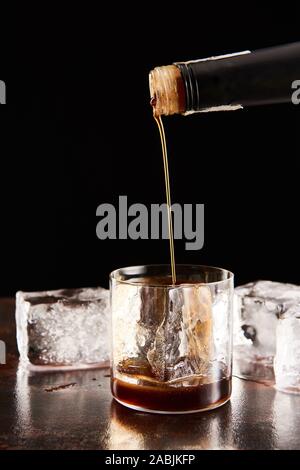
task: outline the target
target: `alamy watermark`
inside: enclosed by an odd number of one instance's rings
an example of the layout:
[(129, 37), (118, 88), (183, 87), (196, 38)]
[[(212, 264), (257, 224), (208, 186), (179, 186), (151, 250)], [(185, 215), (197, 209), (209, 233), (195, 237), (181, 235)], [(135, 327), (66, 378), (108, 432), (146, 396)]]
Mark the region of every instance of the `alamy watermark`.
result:
[(294, 80), (292, 83), (291, 88), (296, 91), (292, 92), (291, 100), (293, 104), (298, 105), (300, 102), (300, 80)]
[[(149, 239), (156, 240), (169, 238), (168, 223), (168, 208), (166, 204), (151, 204), (149, 212), (146, 205), (140, 203), (136, 203), (128, 206), (127, 200), (127, 196), (119, 196), (119, 205), (117, 210), (113, 204), (105, 203), (97, 206), (96, 215), (102, 218), (97, 224), (96, 229), (96, 234), (98, 238), (102, 240), (109, 239), (125, 239), (129, 238), (134, 240), (141, 239)], [(185, 244), (186, 250), (200, 250), (204, 244), (204, 204), (185, 204), (182, 206), (175, 202), (171, 207), (172, 211), (174, 239), (184, 239), (188, 241)]]
[(0, 80), (0, 104), (6, 104), (6, 86), (4, 81)]
[(0, 366), (2, 363), (2, 365), (6, 364), (6, 345), (4, 341), (0, 340)]

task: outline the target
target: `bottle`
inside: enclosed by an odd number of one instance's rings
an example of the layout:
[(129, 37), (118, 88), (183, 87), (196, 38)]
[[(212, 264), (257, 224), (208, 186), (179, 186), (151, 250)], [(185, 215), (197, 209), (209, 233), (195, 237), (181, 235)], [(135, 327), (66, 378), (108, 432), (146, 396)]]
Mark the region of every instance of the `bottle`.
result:
[(293, 92), (292, 85), (295, 80), (300, 80), (300, 42), (264, 49), (253, 52), (247, 51), (192, 61), (175, 63), (171, 65), (157, 67), (150, 72), (149, 79), (151, 98), (155, 116), (177, 114), (187, 115), (191, 113), (224, 110), (234, 110), (249, 106), (290, 102)]

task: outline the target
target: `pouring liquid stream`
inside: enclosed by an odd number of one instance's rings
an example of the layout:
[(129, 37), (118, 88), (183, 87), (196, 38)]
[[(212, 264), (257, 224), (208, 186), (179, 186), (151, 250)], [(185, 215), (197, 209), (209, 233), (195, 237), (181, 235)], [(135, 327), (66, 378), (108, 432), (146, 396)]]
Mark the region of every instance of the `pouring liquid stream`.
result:
[(154, 112), (154, 118), (157, 124), (159, 130), (161, 142), (163, 159), (165, 183), (166, 197), (168, 216), (168, 227), (170, 250), (171, 266), (172, 284), (175, 285), (176, 283), (176, 276), (175, 255), (174, 244), (173, 225), (171, 203), (170, 187), (169, 170), (167, 150), (166, 140), (163, 123), (160, 115), (157, 117)]

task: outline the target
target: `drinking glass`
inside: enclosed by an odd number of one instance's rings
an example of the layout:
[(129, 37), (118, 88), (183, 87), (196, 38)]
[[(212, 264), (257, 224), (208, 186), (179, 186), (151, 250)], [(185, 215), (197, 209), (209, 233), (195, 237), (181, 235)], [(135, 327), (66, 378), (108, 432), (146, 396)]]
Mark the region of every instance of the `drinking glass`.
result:
[(176, 265), (177, 283), (173, 285), (169, 265), (149, 265), (123, 268), (113, 271), (110, 276), (112, 319), (112, 359), (111, 388), (113, 396), (119, 403), (136, 410), (158, 413), (191, 413), (219, 407), (230, 399), (231, 391), (232, 361), (232, 327), (233, 275), (230, 271), (220, 268), (197, 265)]

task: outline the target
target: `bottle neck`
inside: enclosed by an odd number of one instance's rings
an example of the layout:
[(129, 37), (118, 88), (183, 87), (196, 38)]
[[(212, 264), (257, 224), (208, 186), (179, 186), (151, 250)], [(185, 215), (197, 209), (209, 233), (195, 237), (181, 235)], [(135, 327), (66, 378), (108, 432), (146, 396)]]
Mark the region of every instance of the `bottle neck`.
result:
[(292, 44), (265, 49), (250, 53), (250, 51), (208, 58), (195, 61), (183, 62), (156, 68), (150, 72), (150, 89), (154, 115), (189, 114), (196, 112), (227, 110), (233, 110), (249, 106), (291, 102), (293, 81), (300, 79), (300, 42)]
[(233, 93), (230, 86), (235, 82), (232, 76), (227, 80), (228, 71), (232, 66), (232, 64), (239, 60), (241, 55), (250, 54), (250, 50), (242, 52), (207, 58), (194, 61), (180, 62), (175, 64), (180, 71), (182, 81), (185, 95), (185, 111), (182, 113), (186, 115), (198, 112), (223, 111), (237, 110), (243, 108), (243, 104), (236, 98), (238, 95), (234, 89)]

